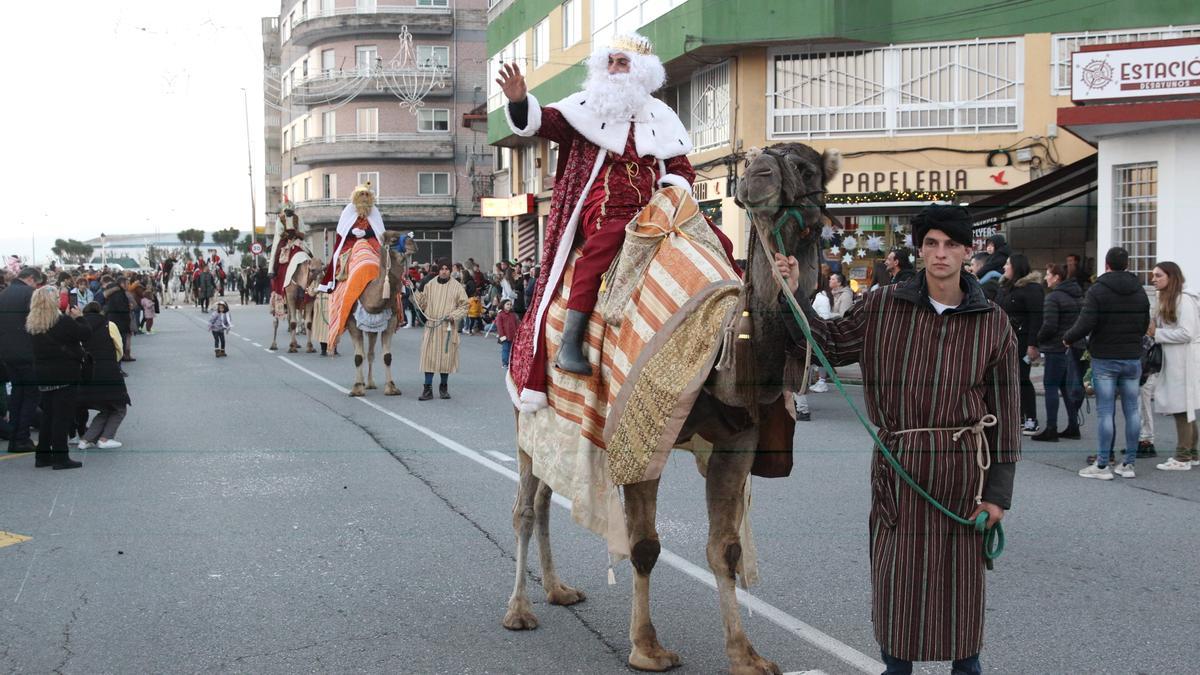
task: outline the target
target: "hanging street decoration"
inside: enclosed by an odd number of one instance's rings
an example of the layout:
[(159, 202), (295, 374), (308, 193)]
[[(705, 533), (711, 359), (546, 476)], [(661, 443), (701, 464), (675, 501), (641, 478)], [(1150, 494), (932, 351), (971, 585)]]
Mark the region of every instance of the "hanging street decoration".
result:
[(866, 245), (867, 249), (874, 252), (881, 251), (883, 244), (883, 237), (876, 235), (872, 235), (867, 238)]
[(881, 202), (952, 202), (957, 201), (957, 192), (953, 190), (938, 191), (918, 190), (897, 190), (893, 191), (826, 195), (826, 204), (859, 204)]
[(853, 263), (853, 257), (851, 253), (847, 252), (842, 258), (842, 264), (849, 265)]
[(841, 249), (839, 246), (835, 245), (830, 248), (830, 253), (835, 256), (840, 254), (841, 253)]
[(847, 250), (857, 248), (858, 246), (858, 241), (854, 236), (850, 235), (845, 238), (842, 243), (842, 247)]
[(866, 256), (866, 250), (860, 248), (860, 249), (857, 250), (857, 254), (859, 258), (865, 258)]

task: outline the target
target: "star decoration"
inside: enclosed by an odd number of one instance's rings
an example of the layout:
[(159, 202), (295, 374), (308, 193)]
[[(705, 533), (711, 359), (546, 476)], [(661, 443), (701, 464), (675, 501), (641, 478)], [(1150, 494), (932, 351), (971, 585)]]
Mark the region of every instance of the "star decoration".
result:
[(877, 235), (872, 235), (867, 238), (866, 247), (872, 251), (877, 251), (881, 250), (883, 243), (883, 238)]
[(840, 254), (841, 253), (841, 249), (839, 246), (835, 245), (830, 248), (830, 253), (835, 256)]
[(916, 256), (912, 254), (911, 253), (908, 257), (910, 263), (915, 263), (916, 259)]
[(826, 240), (832, 240), (835, 235), (832, 225), (827, 224), (822, 227), (821, 234), (821, 239)]
[(860, 249), (857, 250), (857, 254), (859, 258), (865, 258), (866, 256), (866, 250), (860, 248)]
[(902, 234), (904, 231), (905, 226), (902, 224), (898, 224), (894, 225), (894, 232), (898, 234)]
[(913, 235), (911, 234), (906, 234), (904, 240), (905, 246), (909, 248), (914, 248)]
[(842, 263), (848, 265), (853, 262), (853, 256), (847, 252), (842, 258)]
[(858, 240), (853, 236), (847, 236), (842, 243), (843, 248), (847, 249), (847, 250), (855, 248), (858, 246)]

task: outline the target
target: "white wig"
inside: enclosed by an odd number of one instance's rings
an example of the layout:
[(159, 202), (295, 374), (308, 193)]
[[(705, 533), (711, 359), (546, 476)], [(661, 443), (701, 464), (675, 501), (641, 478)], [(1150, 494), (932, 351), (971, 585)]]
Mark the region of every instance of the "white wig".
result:
[[(650, 42), (645, 38), (635, 33), (615, 37), (610, 43), (597, 47), (587, 60), (587, 78), (584, 83), (584, 90), (590, 93), (587, 105), (603, 117), (612, 118), (623, 118), (640, 110), (654, 92), (662, 88), (666, 81), (665, 69), (659, 58), (650, 51)], [(629, 74), (608, 74), (608, 62), (611, 54), (623, 54), (631, 60)], [(630, 44), (643, 46), (641, 50), (629, 48)]]

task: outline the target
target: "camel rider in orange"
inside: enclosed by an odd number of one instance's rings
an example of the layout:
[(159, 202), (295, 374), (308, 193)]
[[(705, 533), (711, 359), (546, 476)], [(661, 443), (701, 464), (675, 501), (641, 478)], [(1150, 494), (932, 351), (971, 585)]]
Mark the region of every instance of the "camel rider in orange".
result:
[(269, 259), (268, 274), (271, 281), (271, 295), (270, 304), (273, 315), (286, 318), (286, 300), (283, 295), (287, 282), (286, 276), (290, 261), (296, 253), (303, 252), (312, 257), (305, 242), (304, 226), (290, 201), (286, 197), (277, 221)]
[(346, 265), (351, 251), (358, 240), (374, 238), (382, 244), (385, 227), (381, 214), (375, 203), (375, 196), (369, 181), (367, 183), (357, 186), (352, 193), (350, 203), (342, 210), (337, 227), (334, 252), (326, 267), (321, 284), (318, 288), (318, 292), (332, 292), (338, 282), (338, 275)]

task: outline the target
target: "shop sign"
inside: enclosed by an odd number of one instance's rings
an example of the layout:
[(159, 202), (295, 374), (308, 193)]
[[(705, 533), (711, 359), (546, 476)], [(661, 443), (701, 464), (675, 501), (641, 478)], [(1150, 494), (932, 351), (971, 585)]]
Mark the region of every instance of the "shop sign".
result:
[(509, 218), (535, 212), (537, 198), (531, 193), (526, 193), (507, 198), (481, 198), (481, 217)]
[(699, 181), (693, 184), (692, 189), (694, 198), (700, 202), (708, 200), (720, 199), (724, 198), (726, 178), (718, 178), (709, 180)]
[(845, 194), (886, 192), (955, 191), (1000, 191), (1026, 183), (1029, 179), (1029, 172), (1010, 165), (993, 167), (935, 168), (877, 171), (846, 171), (836, 177), (830, 186), (831, 191)]
[(1200, 42), (1192, 44), (1178, 44), (1156, 47), (1079, 51), (1072, 55), (1072, 100), (1079, 103), (1115, 100), (1187, 95), (1200, 95)]

